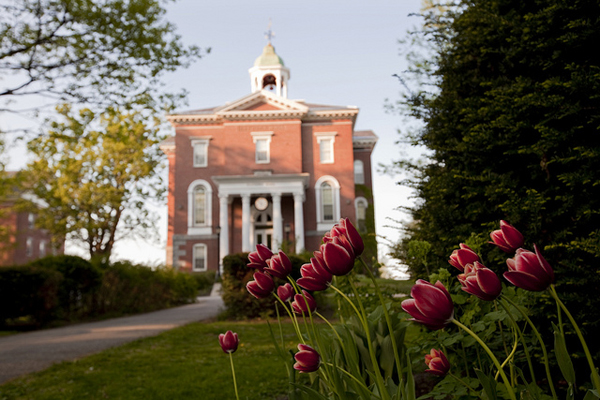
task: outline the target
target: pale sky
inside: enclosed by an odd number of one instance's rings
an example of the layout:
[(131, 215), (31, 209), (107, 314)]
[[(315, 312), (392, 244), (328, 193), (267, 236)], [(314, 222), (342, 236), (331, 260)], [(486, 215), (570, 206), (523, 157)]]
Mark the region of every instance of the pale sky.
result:
[[(399, 39), (406, 36), (407, 31), (419, 24), (419, 18), (408, 15), (420, 11), (421, 0), (321, 1), (249, 0), (221, 1), (180, 0), (175, 3), (168, 3), (166, 18), (177, 26), (177, 31), (185, 44), (196, 44), (202, 48), (211, 47), (211, 53), (188, 68), (169, 75), (165, 79), (168, 88), (175, 90), (186, 88), (189, 92), (187, 109), (197, 109), (222, 105), (251, 93), (249, 70), (267, 42), (265, 35), (271, 19), (272, 45), (291, 72), (287, 95), (291, 99), (302, 99), (312, 103), (359, 107), (360, 111), (355, 129), (371, 129), (380, 137), (372, 156), (373, 165), (375, 208), (377, 233), (393, 241), (399, 238), (398, 230), (387, 226), (396, 224), (391, 220), (407, 220), (407, 216), (394, 209), (412, 204), (409, 190), (395, 184), (401, 177), (385, 176), (377, 172), (377, 164), (388, 164), (399, 157), (401, 151), (418, 154), (417, 149), (402, 149), (395, 143), (399, 138), (397, 131), (404, 122), (403, 117), (386, 113), (384, 109), (385, 99), (396, 101), (399, 97), (400, 86), (392, 74), (401, 74), (406, 68), (406, 61), (400, 54)], [(161, 234), (163, 238), (161, 245), (127, 241), (117, 244), (113, 259), (124, 259), (156, 265), (165, 263), (166, 205), (161, 210)], [(10, 158), (9, 169), (24, 167), (23, 157)], [(386, 246), (380, 246), (380, 254), (386, 254)]]

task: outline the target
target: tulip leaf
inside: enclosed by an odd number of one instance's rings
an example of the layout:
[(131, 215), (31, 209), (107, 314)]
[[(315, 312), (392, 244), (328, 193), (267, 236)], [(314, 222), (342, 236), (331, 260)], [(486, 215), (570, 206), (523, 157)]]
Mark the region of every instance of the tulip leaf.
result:
[(563, 376), (570, 386), (575, 384), (575, 373), (572, 361), (567, 350), (565, 341), (564, 337), (561, 333), (559, 328), (553, 323), (552, 324), (554, 331), (554, 340), (555, 352), (558, 364)]
[(384, 337), (381, 343), (381, 353), (379, 362), (381, 367), (384, 371), (384, 376), (387, 378), (391, 377), (393, 373), (395, 359), (394, 354), (391, 337), (390, 335)]
[(406, 360), (407, 367), (406, 376), (405, 397), (403, 400), (416, 400), (416, 394), (415, 383), (412, 370), (410, 357), (406, 353), (407, 362)]
[(600, 396), (598, 396), (598, 393), (592, 390), (588, 390), (583, 400), (595, 400), (600, 399)]
[(474, 369), (486, 395), (488, 400), (497, 400), (496, 383), (494, 379), (489, 377), (479, 369)]

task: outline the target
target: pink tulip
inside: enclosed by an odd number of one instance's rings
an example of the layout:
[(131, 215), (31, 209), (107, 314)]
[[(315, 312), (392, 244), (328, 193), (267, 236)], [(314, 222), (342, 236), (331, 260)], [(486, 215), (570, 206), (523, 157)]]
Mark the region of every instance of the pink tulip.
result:
[(449, 293), (442, 283), (438, 281), (433, 285), (426, 281), (419, 279), (411, 289), (411, 296), (414, 298), (405, 300), (401, 304), (401, 308), (413, 317), (411, 320), (420, 323), (433, 330), (441, 329), (453, 320), (454, 311), (453, 304)]
[(520, 248), (523, 245), (524, 241), (523, 235), (516, 229), (505, 221), (501, 219), (500, 224), (500, 229), (493, 231), (490, 235), (492, 242), (488, 242), (497, 246), (503, 251), (507, 253), (514, 253), (516, 249)]
[(307, 292), (304, 290), (301, 292), (304, 294), (297, 294), (294, 296), (294, 300), (291, 304), (293, 312), (296, 314), (304, 314), (308, 315), (316, 310), (317, 304), (313, 297)]
[(315, 252), (315, 257), (310, 258), (310, 264), (305, 264), (301, 266), (300, 271), (302, 277), (297, 280), (298, 285), (305, 289), (313, 291), (321, 291), (327, 289), (332, 280), (332, 274), (325, 268), (322, 256), (320, 252)]
[(554, 281), (554, 274), (552, 269), (548, 262), (544, 259), (536, 245), (534, 244), (535, 253), (530, 251), (519, 248), (516, 252), (515, 257), (511, 259), (507, 259), (508, 271), (504, 273), (504, 277), (512, 284), (520, 288), (531, 291), (542, 291), (549, 287)]
[(290, 284), (291, 283), (285, 283), (287, 284), (278, 287), (277, 290), (277, 296), (284, 302), (291, 300), (294, 295), (294, 290)]
[(224, 334), (219, 334), (219, 340), (222, 350), (226, 353), (232, 353), (236, 351), (238, 347), (239, 341), (237, 333), (233, 333), (232, 331), (228, 331)]
[(481, 261), (478, 255), (468, 246), (462, 243), (461, 242), (460, 248), (453, 251), (449, 259), (449, 263), (453, 266), (458, 269), (462, 272), (466, 264), (472, 264), (477, 261)]
[(467, 264), (464, 269), (464, 273), (458, 275), (458, 280), (460, 281), (462, 290), (486, 301), (491, 301), (495, 299), (500, 295), (502, 288), (501, 282), (495, 273), (477, 261), (473, 264)]
[(316, 350), (309, 346), (304, 344), (299, 344), (298, 347), (299, 351), (294, 355), (296, 362), (292, 367), (302, 373), (308, 373), (313, 372), (318, 370), (320, 365), (320, 356)]
[(346, 242), (349, 246), (347, 239), (343, 238), (334, 237), (331, 242), (324, 243), (321, 247), (321, 251), (326, 269), (332, 274), (338, 276), (342, 276), (348, 274), (353, 269), (355, 258), (353, 254), (349, 252), (347, 247), (345, 247)]
[(326, 236), (333, 238), (337, 236), (344, 236), (352, 248), (352, 252), (356, 258), (364, 252), (364, 244), (362, 238), (354, 226), (348, 218), (342, 218), (338, 224), (336, 224)]
[(435, 375), (442, 376), (448, 373), (450, 368), (450, 364), (443, 352), (435, 349), (431, 349), (430, 354), (425, 355), (425, 362), (429, 368), (425, 371)]
[(273, 276), (281, 279), (285, 279), (292, 271), (292, 264), (288, 257), (283, 251), (279, 251), (277, 255), (273, 255), (270, 259), (266, 260), (267, 268), (263, 269), (268, 273)]
[(266, 246), (262, 244), (257, 244), (255, 252), (251, 252), (248, 256), (249, 261), (250, 261), (247, 265), (247, 267), (256, 269), (263, 272), (263, 269), (268, 267), (267, 262), (273, 255), (270, 249)]
[(265, 298), (269, 296), (274, 289), (274, 283), (272, 277), (266, 273), (260, 271), (256, 271), (253, 276), (255, 281), (249, 281), (246, 286), (247, 290), (255, 297), (259, 299)]

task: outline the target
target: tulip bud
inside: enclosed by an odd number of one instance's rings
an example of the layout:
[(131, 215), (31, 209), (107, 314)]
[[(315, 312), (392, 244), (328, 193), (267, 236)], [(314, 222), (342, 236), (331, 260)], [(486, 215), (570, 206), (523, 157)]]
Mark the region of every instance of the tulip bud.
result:
[(292, 367), (302, 373), (308, 373), (313, 372), (318, 370), (320, 365), (320, 356), (316, 350), (309, 346), (304, 344), (299, 344), (298, 347), (299, 351), (294, 355), (296, 362)]
[(267, 266), (264, 270), (273, 276), (281, 279), (285, 279), (292, 271), (292, 266), (291, 262), (287, 256), (283, 251), (279, 251), (278, 255), (273, 255), (270, 259), (266, 260)]
[(431, 349), (430, 354), (425, 355), (425, 362), (429, 368), (425, 371), (435, 375), (442, 376), (448, 373), (450, 368), (449, 362), (443, 352), (435, 349)]
[(233, 333), (232, 331), (228, 331), (224, 334), (219, 334), (219, 340), (222, 350), (226, 353), (232, 353), (236, 351), (238, 347), (239, 341), (237, 333)]
[(269, 296), (274, 289), (274, 283), (272, 277), (265, 273), (258, 271), (256, 271), (253, 276), (255, 281), (249, 281), (246, 286), (248, 291), (255, 297), (259, 299), (265, 298)]
[(304, 294), (297, 294), (294, 296), (294, 300), (291, 304), (293, 312), (296, 314), (304, 314), (308, 315), (316, 310), (317, 304), (313, 297), (307, 292), (304, 290), (301, 292)]
[(285, 283), (287, 284), (278, 287), (277, 290), (277, 296), (284, 302), (291, 300), (295, 292), (290, 283)]
[(468, 264), (465, 266), (464, 273), (458, 275), (458, 280), (460, 281), (462, 290), (486, 301), (491, 301), (497, 298), (500, 294), (502, 290), (502, 286), (500, 281), (496, 274), (492, 271), (476, 261), (474, 264)]
[(273, 255), (270, 249), (266, 246), (262, 244), (257, 244), (255, 252), (251, 252), (248, 256), (250, 263), (247, 264), (247, 267), (256, 269), (262, 272), (264, 268), (268, 268), (267, 262)]
[(321, 246), (321, 250), (325, 266), (330, 273), (337, 276), (342, 276), (348, 274), (354, 266), (354, 257), (341, 243), (338, 238), (334, 238), (332, 242), (326, 243)]
[(492, 242), (488, 242), (493, 244), (500, 248), (503, 251), (507, 253), (513, 253), (519, 248), (523, 245), (524, 241), (523, 235), (516, 229), (505, 221), (501, 219), (500, 224), (500, 230), (493, 231), (490, 235)]
[(516, 252), (515, 257), (511, 259), (507, 259), (507, 263), (509, 270), (503, 274), (505, 278), (514, 285), (520, 288), (531, 291), (543, 291), (554, 282), (554, 274), (552, 269), (548, 262), (544, 259), (536, 245), (534, 244), (535, 253), (519, 248)]
[(302, 277), (297, 280), (298, 285), (305, 289), (313, 291), (321, 291), (327, 289), (332, 280), (332, 274), (325, 268), (323, 259), (319, 252), (315, 252), (315, 257), (310, 258), (310, 264), (304, 264), (300, 269)]
[(468, 246), (462, 243), (461, 242), (460, 248), (453, 251), (449, 259), (449, 263), (453, 266), (458, 269), (462, 272), (466, 264), (472, 264), (477, 261), (481, 262), (479, 256)]
[(438, 281), (433, 285), (426, 281), (419, 279), (411, 289), (411, 296), (414, 298), (405, 300), (401, 304), (401, 308), (413, 317), (411, 320), (420, 323), (433, 330), (437, 330), (443, 328), (452, 321), (454, 313), (453, 304), (449, 293), (442, 283)]

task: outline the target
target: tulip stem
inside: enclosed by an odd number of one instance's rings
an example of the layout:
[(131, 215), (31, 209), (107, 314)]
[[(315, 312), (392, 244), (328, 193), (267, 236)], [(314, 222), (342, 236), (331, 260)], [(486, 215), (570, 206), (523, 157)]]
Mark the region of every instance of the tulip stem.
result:
[(596, 390), (600, 390), (600, 378), (596, 369), (592, 358), (586, 342), (576, 322), (566, 307), (563, 303), (559, 298), (554, 285), (552, 284), (550, 287), (550, 293), (557, 303), (567, 316), (576, 332), (579, 339), (581, 343), (589, 365), (591, 370), (591, 374), (593, 385)]
[(238, 390), (236, 381), (236, 377), (234, 368), (233, 357), (233, 352), (229, 352), (231, 368), (232, 370), (233, 381), (236, 398), (238, 400), (239, 400)]
[[(502, 368), (513, 358), (518, 346), (518, 339), (516, 329), (515, 332), (514, 344), (511, 353), (509, 354), (505, 360), (501, 365)], [(514, 385), (514, 380), (512, 374), (512, 369), (511, 372), (511, 380)], [(497, 380), (499, 372), (499, 370), (496, 374), (495, 379)]]
[(527, 346), (523, 333), (514, 319), (509, 309), (503, 301), (497, 301), (506, 312), (514, 328), (517, 331), (523, 346), (531, 376), (532, 382), (536, 382), (535, 374), (533, 368), (530, 355)]
[(496, 367), (500, 373), (505, 384), (509, 395), (512, 400), (516, 400), (516, 396), (508, 378), (502, 368), (499, 362), (493, 353), (489, 348), (482, 340), (481, 338), (466, 326), (461, 323), (456, 319), (452, 319), (452, 322), (456, 325), (461, 328), (475, 339), (479, 343), (489, 356)]
[[(345, 374), (351, 378), (361, 386), (361, 387), (370, 392), (369, 388), (365, 385), (365, 383), (357, 378), (353, 375), (347, 371), (346, 371), (338, 366), (331, 363), (323, 363), (331, 367), (337, 368), (337, 369)], [(377, 398), (381, 399), (382, 398), (378, 396)], [(372, 393), (370, 393), (374, 396), (376, 395)]]
[(528, 323), (531, 327), (536, 337), (540, 344), (543, 354), (546, 374), (550, 388), (552, 393), (553, 399), (558, 400), (554, 386), (553, 381), (550, 370), (549, 365), (549, 361), (545, 344), (539, 332), (536, 327), (531, 320), (523, 310), (515, 303), (509, 298), (501, 294), (501, 299), (506, 301), (518, 310)]
[(304, 338), (303, 338), (299, 329), (298, 322), (293, 313), (291, 313), (279, 296), (274, 293), (274, 297), (281, 303), (291, 319), (297, 335), (300, 341), (304, 344), (305, 344)]

